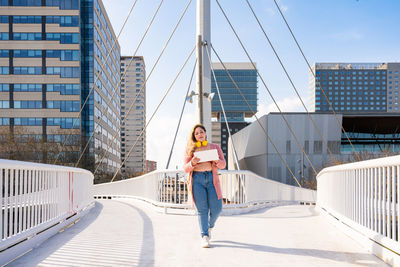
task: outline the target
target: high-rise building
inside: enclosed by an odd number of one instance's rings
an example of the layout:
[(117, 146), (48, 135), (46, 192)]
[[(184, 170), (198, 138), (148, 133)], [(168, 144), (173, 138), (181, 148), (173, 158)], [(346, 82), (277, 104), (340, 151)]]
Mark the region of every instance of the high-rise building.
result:
[(144, 129), (146, 122), (146, 94), (145, 81), (146, 79), (145, 64), (143, 57), (139, 56), (135, 57), (127, 56), (123, 56), (121, 59), (121, 74), (126, 73), (121, 83), (121, 120), (125, 122), (121, 129), (121, 158), (122, 162), (125, 162), (122, 167), (122, 172), (124, 176), (128, 177), (147, 172), (146, 171), (146, 135)]
[(149, 172), (155, 171), (157, 168), (157, 163), (156, 161), (146, 160), (146, 171)]
[(310, 75), (311, 110), (318, 112), (327, 112), (331, 111), (329, 104), (325, 97), (324, 92), (335, 111), (341, 113), (390, 112), (400, 112), (399, 97), (399, 81), (400, 63), (315, 63), (313, 67), (314, 75)]
[(225, 66), (247, 101), (243, 100), (235, 85), (224, 68), (221, 63), (212, 63), (212, 68), (214, 69), (216, 81), (215, 82), (213, 74), (211, 74), (211, 92), (216, 94), (212, 100), (212, 116), (218, 120), (212, 122), (212, 141), (220, 145), (226, 159), (228, 160), (228, 145), (229, 133), (225, 123), (225, 119), (216, 87), (217, 83), (220, 92), (223, 105), (229, 126), (230, 133), (233, 134), (246, 127), (249, 123), (245, 121), (245, 118), (254, 116), (252, 114), (257, 112), (257, 72), (251, 63), (224, 63)]
[[(22, 127), (24, 134), (32, 135), (47, 143), (63, 143), (71, 133), (58, 163), (74, 164), (90, 137), (94, 133), (82, 159), (80, 166), (90, 169), (96, 167), (96, 163), (103, 159), (102, 171), (115, 171), (120, 163), (120, 139), (119, 135), (120, 115), (120, 95), (119, 91), (120, 69), (120, 48), (101, 0), (28, 0), (0, 1), (0, 94), (1, 99), (0, 120), (2, 126), (17, 134)], [(57, 150), (44, 154), (38, 161), (52, 162)], [(85, 105), (85, 100), (94, 87)], [(74, 126), (75, 117), (78, 119)], [(83, 112), (79, 113), (83, 106)]]

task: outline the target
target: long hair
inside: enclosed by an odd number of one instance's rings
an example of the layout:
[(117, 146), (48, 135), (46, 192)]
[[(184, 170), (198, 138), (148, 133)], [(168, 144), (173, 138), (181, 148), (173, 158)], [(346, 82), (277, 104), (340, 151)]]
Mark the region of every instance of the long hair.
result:
[(195, 132), (196, 128), (200, 127), (201, 128), (206, 132), (206, 131), (205, 127), (201, 124), (195, 124), (192, 129), (189, 137), (188, 140), (186, 147), (186, 154), (189, 156), (193, 156), (193, 153), (196, 147), (196, 141), (197, 143), (195, 136)]

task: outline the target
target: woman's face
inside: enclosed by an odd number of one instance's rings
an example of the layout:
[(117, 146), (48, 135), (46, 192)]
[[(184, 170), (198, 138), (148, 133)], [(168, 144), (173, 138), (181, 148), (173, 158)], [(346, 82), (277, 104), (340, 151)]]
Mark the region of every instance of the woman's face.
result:
[(197, 127), (194, 132), (194, 134), (196, 141), (200, 141), (201, 142), (206, 140), (206, 133), (201, 127)]

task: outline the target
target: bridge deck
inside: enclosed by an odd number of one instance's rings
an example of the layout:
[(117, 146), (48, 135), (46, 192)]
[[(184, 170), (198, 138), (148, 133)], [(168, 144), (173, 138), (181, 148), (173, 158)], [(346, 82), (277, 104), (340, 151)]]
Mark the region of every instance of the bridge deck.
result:
[(244, 215), (222, 216), (217, 223), (212, 242), (212, 248), (201, 249), (197, 217), (185, 215), (166, 215), (157, 213), (141, 202), (128, 199), (118, 200), (99, 200), (89, 214), (76, 224), (50, 239), (40, 246), (11, 264), (11, 266), (101, 266), (217, 266), (387, 266), (381, 260), (370, 254), (357, 243), (330, 224), (325, 217), (318, 214), (312, 206), (283, 206), (264, 209)]

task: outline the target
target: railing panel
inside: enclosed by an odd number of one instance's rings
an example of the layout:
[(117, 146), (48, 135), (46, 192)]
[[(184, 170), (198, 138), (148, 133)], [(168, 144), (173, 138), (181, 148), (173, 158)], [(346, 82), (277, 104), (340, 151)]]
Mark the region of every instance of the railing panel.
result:
[[(316, 201), (316, 191), (305, 189), (276, 182), (259, 176), (249, 171), (220, 171), (220, 179), (224, 208), (230, 208), (238, 206), (253, 206), (260, 202), (266, 203), (279, 202), (309, 202), (311, 203)], [(142, 176), (111, 183), (98, 184), (94, 186), (94, 195), (99, 197), (104, 196), (128, 196), (144, 199), (162, 207), (185, 208), (189, 208), (189, 196), (186, 183), (187, 175), (182, 171), (160, 170)]]
[(326, 168), (319, 173), (317, 177), (318, 181), (318, 198), (317, 205), (326, 210), (335, 216), (376, 242), (399, 254), (400, 250), (399, 236), (400, 230), (399, 220), (400, 210), (400, 156), (394, 156), (385, 158), (340, 165), (332, 167)]
[[(88, 207), (93, 203), (93, 175), (88, 171), (81, 169), (59, 166), (7, 160), (0, 160), (0, 251), (1, 255), (0, 260), (0, 265), (5, 263), (7, 251), (12, 247), (12, 251), (16, 251), (16, 248), (25, 241), (34, 238), (36, 234), (48, 229), (65, 221), (67, 217), (73, 215), (75, 216)], [(76, 177), (71, 181), (67, 180), (71, 175)], [(67, 186), (68, 182), (72, 182)]]

